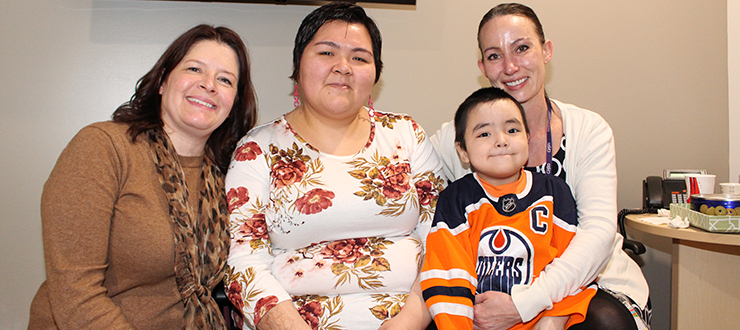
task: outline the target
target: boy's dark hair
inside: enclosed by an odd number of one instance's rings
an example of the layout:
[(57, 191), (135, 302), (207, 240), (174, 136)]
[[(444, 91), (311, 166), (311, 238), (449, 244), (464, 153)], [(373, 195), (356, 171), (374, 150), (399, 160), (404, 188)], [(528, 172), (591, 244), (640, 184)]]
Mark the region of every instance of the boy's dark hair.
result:
[(355, 23), (362, 24), (368, 31), (371, 40), (375, 69), (375, 83), (379, 80), (383, 66), (381, 58), (382, 40), (381, 34), (374, 20), (367, 15), (362, 7), (348, 2), (332, 2), (316, 9), (304, 18), (298, 30), (295, 40), (293, 52), (293, 72), (290, 78), (297, 82), (299, 78), (302, 54), (307, 46), (313, 39), (318, 30), (325, 24), (334, 21), (340, 21), (353, 24)]
[(528, 136), (529, 134), (529, 129), (523, 107), (517, 100), (503, 90), (496, 87), (485, 87), (474, 92), (469, 96), (465, 100), (457, 109), (454, 120), (455, 124), (455, 142), (457, 142), (463, 150), (467, 150), (465, 140), (465, 131), (467, 127), (467, 122), (470, 112), (476, 107), (484, 103), (493, 103), (502, 100), (509, 100), (517, 106), (520, 112), (525, 130)]

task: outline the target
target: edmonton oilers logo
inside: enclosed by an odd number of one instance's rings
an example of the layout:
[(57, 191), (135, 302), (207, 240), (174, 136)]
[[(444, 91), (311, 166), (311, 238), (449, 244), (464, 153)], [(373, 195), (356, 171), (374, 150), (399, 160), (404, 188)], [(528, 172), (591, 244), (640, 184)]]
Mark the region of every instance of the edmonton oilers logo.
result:
[(512, 228), (500, 226), (494, 226), (485, 229), (482, 233), (478, 248), (478, 258), (476, 268), (478, 279), (477, 292), (496, 291), (510, 294), (512, 286), (516, 284), (530, 284), (532, 279), (533, 255), (532, 245), (526, 236)]

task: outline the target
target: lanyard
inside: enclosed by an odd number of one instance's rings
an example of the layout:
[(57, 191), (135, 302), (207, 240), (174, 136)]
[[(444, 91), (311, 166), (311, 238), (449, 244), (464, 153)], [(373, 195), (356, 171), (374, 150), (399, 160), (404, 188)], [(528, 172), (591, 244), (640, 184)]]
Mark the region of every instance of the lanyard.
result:
[(551, 123), (551, 118), (552, 108), (551, 101), (546, 96), (547, 110), (548, 120), (547, 133), (546, 156), (546, 161), (544, 169), (545, 174), (551, 175), (552, 170), (551, 168), (552, 164), (552, 141), (551, 126), (550, 121)]

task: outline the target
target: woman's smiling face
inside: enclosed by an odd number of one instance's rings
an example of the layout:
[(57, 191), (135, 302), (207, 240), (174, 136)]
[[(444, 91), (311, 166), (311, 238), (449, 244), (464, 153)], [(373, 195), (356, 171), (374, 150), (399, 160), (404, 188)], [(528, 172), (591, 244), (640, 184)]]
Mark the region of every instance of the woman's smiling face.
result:
[(523, 16), (512, 15), (497, 16), (486, 23), (481, 30), (479, 43), (481, 48), (482, 58), (478, 63), (480, 69), (493, 86), (500, 88), (510, 94), (526, 108), (527, 103), (539, 96), (544, 97), (545, 65), (551, 60), (552, 52), (552, 43), (548, 40), (540, 40), (533, 24), (529, 19)]
[(234, 103), (238, 81), (239, 66), (236, 53), (227, 45), (210, 40), (205, 40), (194, 44), (183, 58), (171, 72), (159, 90), (162, 97), (161, 102), (161, 115), (165, 130), (170, 136), (206, 138), (228, 117)]

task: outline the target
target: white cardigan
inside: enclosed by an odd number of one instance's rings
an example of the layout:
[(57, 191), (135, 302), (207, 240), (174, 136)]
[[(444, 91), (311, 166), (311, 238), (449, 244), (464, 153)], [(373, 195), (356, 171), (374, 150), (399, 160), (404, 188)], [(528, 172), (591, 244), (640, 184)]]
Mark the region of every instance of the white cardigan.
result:
[[(579, 218), (579, 225), (575, 236), (561, 257), (555, 259), (532, 284), (515, 286), (512, 290), (512, 298), (524, 322), (531, 320), (540, 312), (552, 306), (552, 302), (556, 302), (596, 279), (600, 287), (626, 294), (643, 308), (647, 303), (649, 292), (648, 285), (638, 265), (621, 249), (623, 237), (617, 233), (617, 182), (613, 133), (609, 125), (600, 115), (573, 105), (552, 100), (561, 109), (564, 134), (566, 138), (566, 154), (563, 166), (566, 173), (566, 180), (576, 200)], [(431, 139), (436, 151), (443, 162), (445, 176), (452, 182), (470, 172), (468, 166), (459, 160), (454, 144), (455, 128), (451, 121), (444, 124)]]

